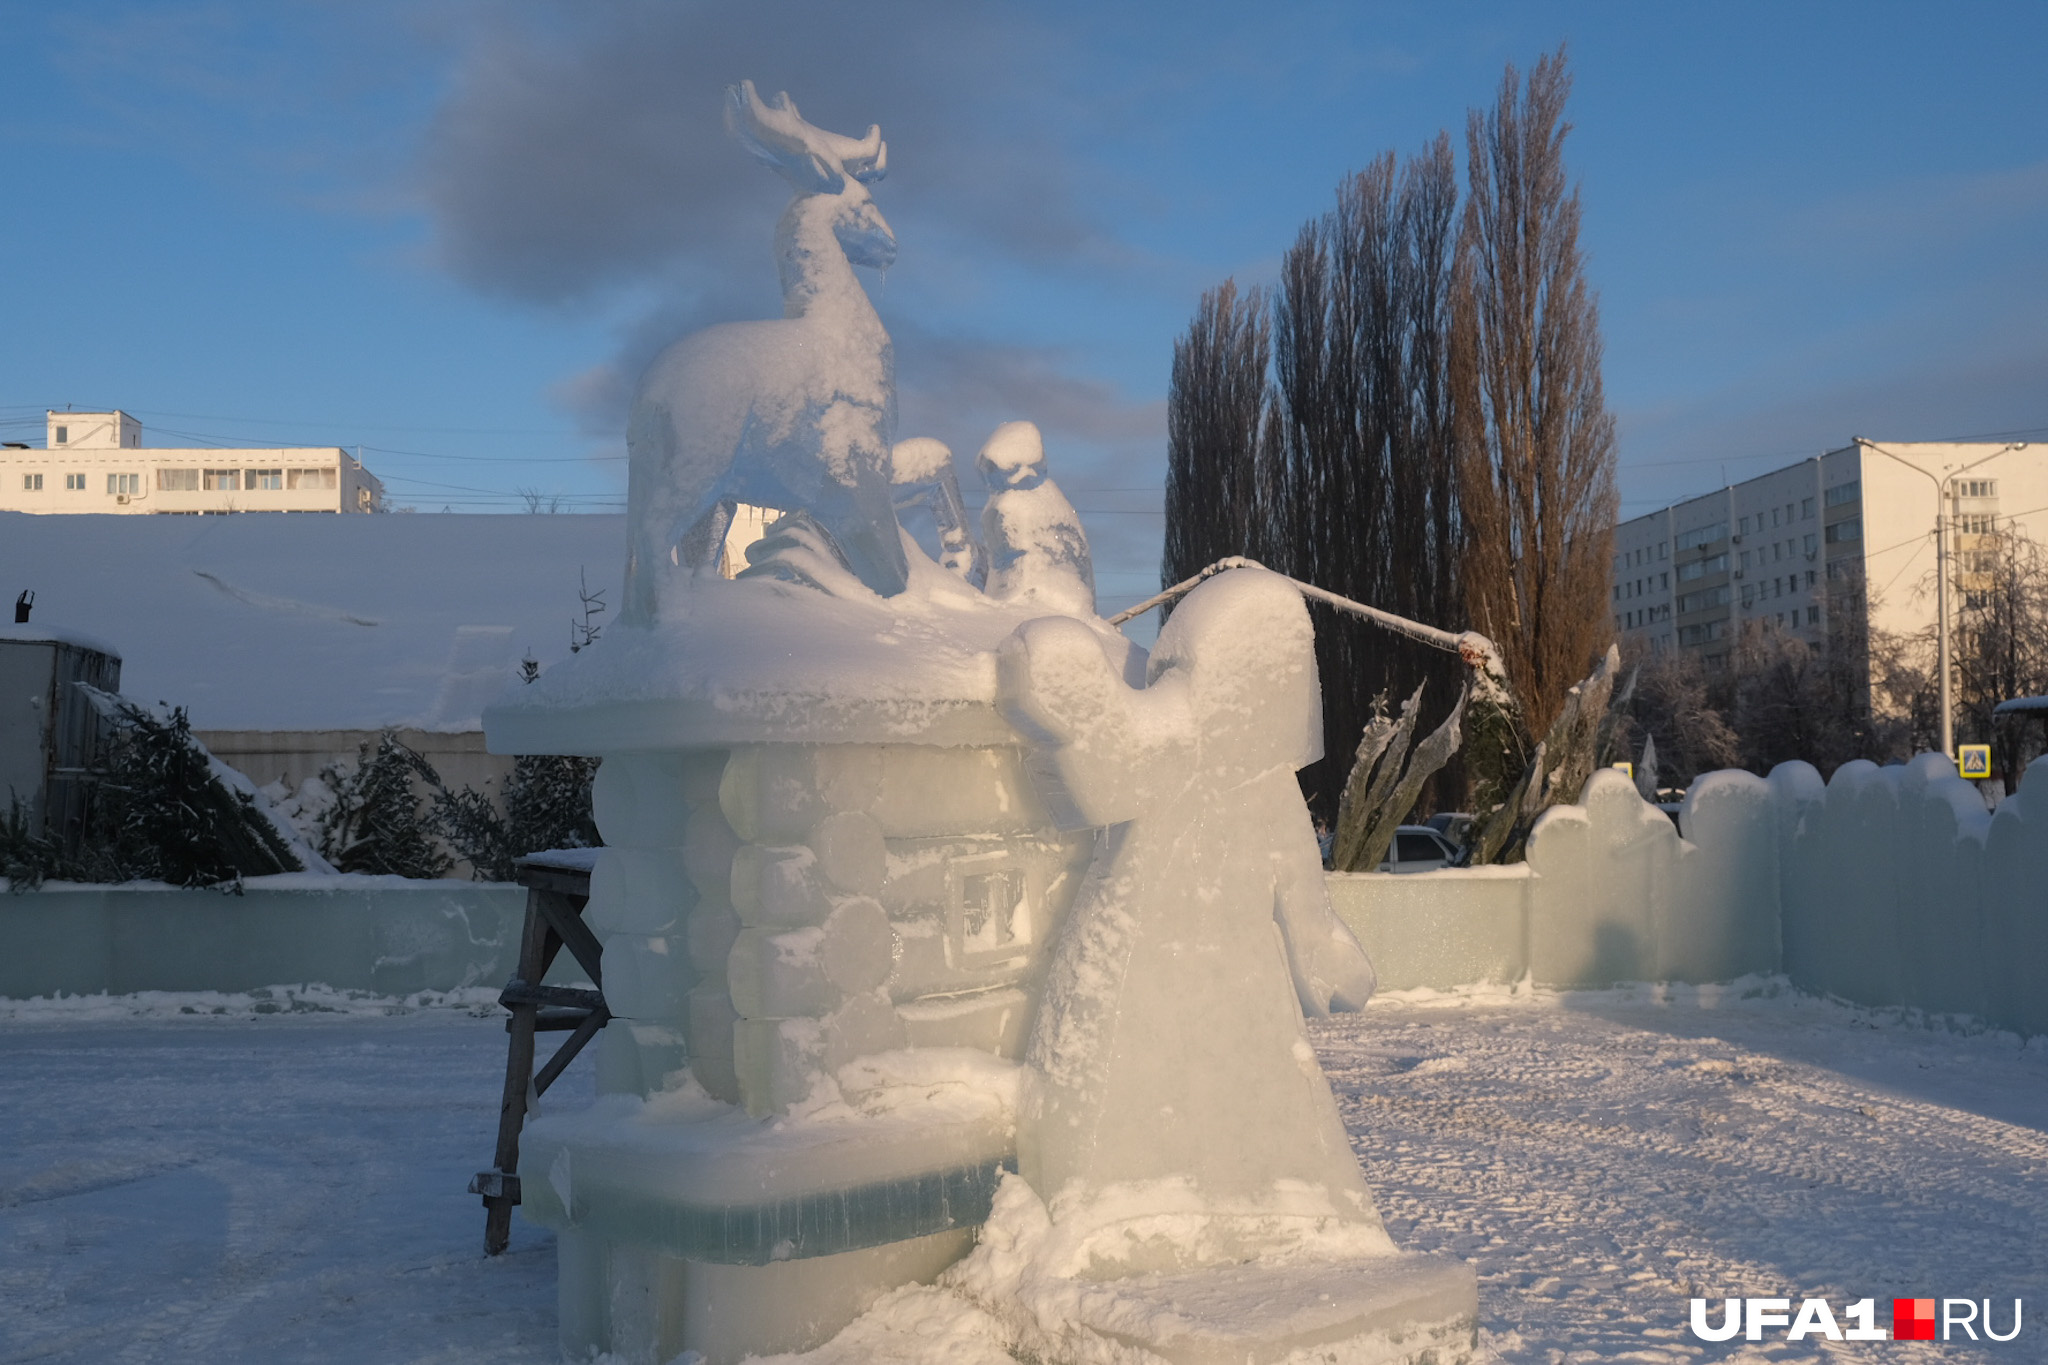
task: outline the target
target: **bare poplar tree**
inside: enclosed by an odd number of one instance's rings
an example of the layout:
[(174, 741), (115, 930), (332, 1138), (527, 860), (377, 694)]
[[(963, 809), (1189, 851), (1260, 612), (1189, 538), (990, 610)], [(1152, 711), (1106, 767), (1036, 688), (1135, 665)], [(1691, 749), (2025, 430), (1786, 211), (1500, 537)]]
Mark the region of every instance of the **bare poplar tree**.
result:
[[(1249, 554), (1281, 572), (1436, 625), (1461, 626), (1464, 606), (1457, 582), (1460, 533), (1447, 366), (1450, 325), (1450, 263), (1456, 213), (1455, 165), (1446, 137), (1401, 167), (1389, 153), (1341, 185), (1333, 211), (1305, 225), (1284, 261), (1268, 314), (1259, 313), (1259, 297), (1225, 285), (1205, 296), (1190, 330), (1176, 346), (1169, 420), (1168, 530), (1163, 578), (1175, 582), (1228, 554)], [(1303, 774), (1311, 800), (1333, 816), (1361, 733), (1378, 693), (1407, 696), (1426, 679), (1424, 724), (1434, 729), (1459, 695), (1458, 663), (1449, 656), (1315, 606), (1318, 660), (1324, 686), (1325, 760)]]
[(1610, 635), (1604, 600), (1616, 507), (1614, 423), (1604, 406), (1597, 303), (1585, 280), (1578, 240), (1581, 202), (1568, 180), (1563, 155), (1569, 78), (1563, 48), (1539, 60), (1524, 86), (1512, 65), (1506, 70), (1494, 108), (1468, 117), (1468, 190), (1457, 250), (1450, 371), (1454, 398), (1465, 543), (1463, 585), (1472, 625), (1498, 643), (1530, 733), (1542, 734), (1571, 686), (1581, 679)]
[(1167, 583), (1176, 582), (1229, 555), (1259, 555), (1271, 541), (1268, 522), (1276, 512), (1271, 465), (1260, 453), (1267, 426), (1271, 317), (1263, 292), (1255, 289), (1240, 294), (1233, 279), (1204, 294), (1189, 332), (1175, 343), (1169, 393), (1164, 575)]

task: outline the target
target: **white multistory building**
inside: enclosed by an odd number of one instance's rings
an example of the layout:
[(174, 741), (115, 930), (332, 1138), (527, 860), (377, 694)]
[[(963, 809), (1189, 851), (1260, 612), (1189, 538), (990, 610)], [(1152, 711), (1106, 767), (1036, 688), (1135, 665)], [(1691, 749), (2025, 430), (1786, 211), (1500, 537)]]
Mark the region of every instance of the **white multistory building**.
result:
[(1851, 445), (1620, 523), (1616, 529), (1610, 598), (1616, 636), (1647, 650), (1688, 650), (1699, 655), (1710, 672), (1726, 668), (1734, 642), (1746, 627), (1783, 630), (1818, 646), (1827, 638), (1830, 584), (1855, 585), (1867, 603), (1869, 628), (1906, 636), (1922, 632), (1935, 624), (1935, 528), (1938, 497), (1946, 524), (1952, 612), (1968, 600), (1986, 535), (2007, 529), (2048, 542), (2048, 446), (1981, 442), (1887, 442), (1855, 437)]
[(259, 511), (325, 513), (382, 511), (383, 485), (341, 447), (194, 449), (143, 446), (141, 425), (131, 414), (115, 412), (47, 412), (47, 444), (41, 449), (13, 441), (0, 448), (0, 510), (34, 513), (201, 514)]

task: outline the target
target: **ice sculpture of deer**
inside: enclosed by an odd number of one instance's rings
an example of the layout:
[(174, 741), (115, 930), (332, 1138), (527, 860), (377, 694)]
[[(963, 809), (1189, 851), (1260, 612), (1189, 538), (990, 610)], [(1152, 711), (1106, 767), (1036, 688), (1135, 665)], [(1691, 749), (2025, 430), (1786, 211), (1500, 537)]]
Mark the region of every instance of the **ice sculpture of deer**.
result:
[(629, 546), (623, 619), (647, 624), (659, 616), (664, 582), (715, 566), (736, 502), (809, 513), (863, 583), (886, 597), (902, 590), (908, 570), (891, 501), (889, 453), (895, 415), (892, 343), (852, 267), (886, 268), (896, 257), (896, 241), (868, 191), (886, 170), (886, 147), (876, 126), (856, 140), (805, 123), (786, 93), (763, 102), (750, 81), (727, 91), (726, 128), (750, 152), (788, 181), (796, 192), (777, 226), (776, 247), (786, 314), (782, 319), (714, 325), (673, 344), (652, 363), (642, 382), (629, 427)]

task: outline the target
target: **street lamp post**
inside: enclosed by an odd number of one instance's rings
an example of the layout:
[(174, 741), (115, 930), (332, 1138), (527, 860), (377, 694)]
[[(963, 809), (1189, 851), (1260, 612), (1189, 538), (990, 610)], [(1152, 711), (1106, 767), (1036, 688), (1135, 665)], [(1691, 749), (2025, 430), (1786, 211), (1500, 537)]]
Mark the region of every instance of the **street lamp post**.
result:
[(2010, 443), (1974, 461), (1937, 475), (1864, 438), (1855, 437), (1856, 442), (1891, 458), (1905, 467), (1930, 479), (1936, 485), (1937, 499), (1935, 528), (1937, 595), (1937, 654), (1941, 751), (1953, 761), (1955, 755), (1951, 698), (1950, 620), (1946, 602), (1946, 589), (1948, 576), (1945, 528), (1950, 485), (1957, 476), (2011, 451), (2025, 448), (2026, 442)]

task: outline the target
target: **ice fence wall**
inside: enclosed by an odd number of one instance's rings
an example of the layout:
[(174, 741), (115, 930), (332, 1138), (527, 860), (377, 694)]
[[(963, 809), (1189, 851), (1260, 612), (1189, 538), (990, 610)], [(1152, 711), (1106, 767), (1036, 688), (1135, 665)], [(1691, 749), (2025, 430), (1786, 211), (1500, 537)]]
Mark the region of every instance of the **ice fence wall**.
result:
[(1847, 763), (1827, 783), (1805, 762), (1783, 763), (1766, 780), (1738, 770), (1708, 774), (1695, 783), (1679, 816), (1684, 837), (1617, 772), (1596, 772), (1580, 805), (1553, 809), (1531, 834), (1527, 865), (1407, 875), (1332, 875), (1331, 900), (1373, 957), (1384, 990), (1531, 979), (1542, 985), (1576, 989), (1632, 980), (1722, 982), (1749, 973), (1782, 972), (1800, 987), (1862, 1003), (1971, 1015), (2029, 1035), (2048, 1030), (2048, 864), (2048, 760), (2036, 762), (1994, 816), (1946, 758), (1925, 753), (1906, 766)]
[(391, 996), (503, 984), (515, 965), (527, 893), (518, 885), (407, 880), (399, 877), (285, 875), (246, 879), (239, 894), (145, 883), (104, 886), (48, 882), (35, 892), (0, 892), (0, 933), (10, 947), (0, 954), (0, 999), (151, 991), (246, 991), (281, 985), (314, 984)]

